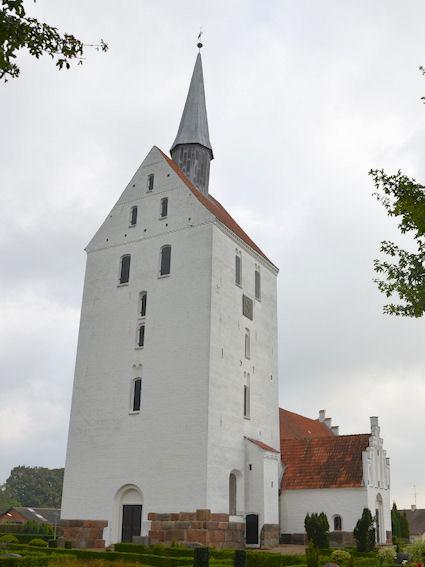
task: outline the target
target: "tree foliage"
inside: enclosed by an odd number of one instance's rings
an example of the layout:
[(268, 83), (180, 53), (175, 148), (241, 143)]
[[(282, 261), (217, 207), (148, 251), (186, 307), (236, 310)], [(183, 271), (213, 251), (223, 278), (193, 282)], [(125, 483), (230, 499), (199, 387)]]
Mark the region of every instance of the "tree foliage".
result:
[[(60, 34), (56, 28), (27, 16), (22, 0), (1, 0), (0, 19), (0, 78), (6, 82), (10, 78), (19, 77), (20, 70), (15, 60), (17, 53), (20, 49), (27, 48), (30, 54), (38, 59), (41, 55), (46, 54), (56, 61), (56, 66), (60, 69), (65, 68), (69, 69), (71, 60), (76, 59), (81, 65), (84, 58), (84, 48), (88, 46), (71, 34)], [(89, 46), (106, 51), (109, 47), (102, 39), (99, 44)]]
[(410, 534), (408, 520), (405, 512), (401, 513), (397, 508), (395, 501), (391, 511), (392, 535), (401, 538), (409, 539)]
[(320, 548), (329, 548), (329, 525), (327, 517), (325, 513), (321, 512), (320, 514), (314, 513), (306, 515), (304, 523), (307, 535), (307, 539), (313, 542), (314, 546)]
[(20, 502), (12, 497), (10, 490), (6, 483), (1, 485), (0, 486), (0, 512), (4, 512), (10, 508), (16, 506), (20, 506)]
[(406, 251), (390, 241), (382, 241), (380, 250), (390, 258), (386, 261), (374, 260), (374, 268), (377, 273), (385, 275), (386, 280), (376, 279), (379, 290), (389, 297), (397, 293), (402, 303), (398, 304), (391, 303), (384, 306), (384, 313), (388, 314), (415, 317), (421, 317), (425, 312), (425, 187), (404, 175), (399, 171), (394, 175), (386, 175), (383, 170), (373, 170), (369, 173), (373, 178), (377, 190), (374, 194), (386, 209), (389, 216), (397, 217), (399, 221), (398, 227), (402, 234), (411, 233), (417, 251), (413, 252)]
[(375, 546), (375, 538), (374, 519), (369, 509), (364, 507), (363, 511), (362, 516), (357, 522), (353, 532), (354, 538), (355, 539), (358, 551), (372, 551)]
[(13, 468), (6, 482), (6, 485), (12, 498), (16, 499), (22, 506), (59, 508), (61, 504), (61, 500), (64, 470), (63, 468), (51, 469), (40, 467), (34, 467), (18, 466)]

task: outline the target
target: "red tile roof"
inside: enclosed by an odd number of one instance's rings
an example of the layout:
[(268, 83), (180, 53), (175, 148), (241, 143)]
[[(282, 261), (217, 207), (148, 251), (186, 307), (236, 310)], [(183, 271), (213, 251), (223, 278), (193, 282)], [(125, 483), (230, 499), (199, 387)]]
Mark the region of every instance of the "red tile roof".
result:
[(281, 408), (279, 409), (280, 431), (280, 439), (300, 439), (312, 437), (333, 437), (334, 435), (325, 424), (317, 420), (313, 420)]
[(195, 196), (215, 217), (253, 249), (275, 267), (274, 265), (254, 242), (250, 238), (236, 222), (220, 203), (209, 194), (209, 198), (199, 191), (174, 162), (163, 152), (158, 147), (158, 149), (171, 167), (177, 174), (192, 192)]
[(276, 453), (279, 453), (279, 451), (271, 447), (260, 441), (250, 438), (246, 437), (247, 440), (253, 443), (262, 449), (268, 451)]
[(280, 490), (352, 487), (361, 486), (363, 477), (362, 453), (369, 445), (370, 434), (321, 437), (313, 437), (302, 439), (281, 439), (281, 456), (282, 464), (285, 468)]

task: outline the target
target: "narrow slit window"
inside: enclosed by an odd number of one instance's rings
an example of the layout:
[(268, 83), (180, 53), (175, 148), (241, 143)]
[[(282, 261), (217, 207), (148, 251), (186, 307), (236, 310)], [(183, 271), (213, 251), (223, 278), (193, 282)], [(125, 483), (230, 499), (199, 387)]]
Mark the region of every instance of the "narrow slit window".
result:
[(244, 417), (249, 417), (250, 415), (250, 394), (249, 387), (248, 385), (244, 385)]
[(261, 281), (260, 270), (258, 269), (256, 270), (255, 271), (255, 299), (261, 299)]
[(121, 258), (120, 276), (119, 280), (120, 284), (128, 283), (129, 281), (130, 267), (130, 261), (131, 257), (130, 255), (126, 255)]
[(166, 245), (161, 248), (160, 276), (161, 274), (161, 276), (170, 274), (171, 258), (171, 247), (170, 245)]
[(236, 253), (235, 258), (235, 281), (236, 285), (241, 285), (241, 268), (242, 270), (241, 261), (241, 257), (239, 253)]
[(255, 272), (255, 298), (258, 300), (262, 299), (261, 298), (261, 280), (260, 273), (259, 269), (256, 269)]
[(148, 191), (152, 191), (154, 187), (154, 175), (153, 173), (148, 175)]
[(141, 378), (138, 378), (134, 380), (133, 385), (133, 411), (140, 411), (141, 403), (141, 398), (142, 382)]
[(161, 201), (160, 213), (160, 217), (163, 218), (167, 217), (168, 213), (168, 198), (162, 198)]
[(146, 292), (142, 292), (140, 295), (139, 314), (140, 317), (144, 317), (146, 316), (147, 298), (147, 294)]
[(130, 216), (130, 226), (135, 226), (137, 222), (138, 207), (137, 206), (133, 206), (131, 209)]
[(250, 333), (249, 329), (245, 329), (245, 357), (246, 359), (250, 359)]
[(144, 346), (145, 336), (145, 324), (143, 324), (139, 326), (138, 333), (138, 343), (137, 343), (139, 347), (143, 347)]

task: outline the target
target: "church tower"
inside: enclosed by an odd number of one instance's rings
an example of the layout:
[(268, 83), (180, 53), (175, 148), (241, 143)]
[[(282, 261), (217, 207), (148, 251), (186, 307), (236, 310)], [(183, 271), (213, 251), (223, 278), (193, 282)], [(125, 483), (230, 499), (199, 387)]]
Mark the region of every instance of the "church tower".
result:
[[(247, 524), (246, 544), (258, 545), (265, 534), (278, 525), (279, 443), (277, 354), (276, 268), (209, 191), (209, 173), (213, 152), (209, 137), (201, 56), (198, 54), (177, 136), (171, 148), (171, 159), (154, 145), (86, 248), (87, 258), (63, 490), (62, 519), (105, 521), (103, 537), (107, 544), (153, 534), (151, 520), (155, 514), (177, 514), (209, 509), (212, 514), (228, 514), (230, 521)], [(235, 543), (222, 541), (218, 547), (234, 547)]]

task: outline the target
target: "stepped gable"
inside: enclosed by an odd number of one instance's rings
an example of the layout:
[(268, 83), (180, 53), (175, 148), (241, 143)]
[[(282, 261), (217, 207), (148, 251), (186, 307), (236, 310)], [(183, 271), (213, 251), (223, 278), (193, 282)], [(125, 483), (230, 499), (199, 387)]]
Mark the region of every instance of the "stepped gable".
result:
[(279, 408), (280, 434), (280, 439), (301, 439), (315, 437), (335, 437), (331, 430), (327, 427), (325, 423), (305, 417), (290, 411)]
[(285, 468), (280, 490), (358, 487), (362, 485), (363, 477), (363, 468), (362, 453), (369, 447), (370, 434), (335, 436), (331, 435), (330, 437), (313, 437), (301, 439), (281, 439), (281, 446), (282, 464)]
[(267, 257), (262, 251), (250, 238), (236, 222), (220, 203), (210, 195), (206, 196), (198, 190), (188, 178), (172, 160), (159, 148), (157, 148), (164, 157), (170, 166), (177, 174), (201, 203), (223, 224), (255, 251), (260, 255), (275, 268), (276, 267)]

